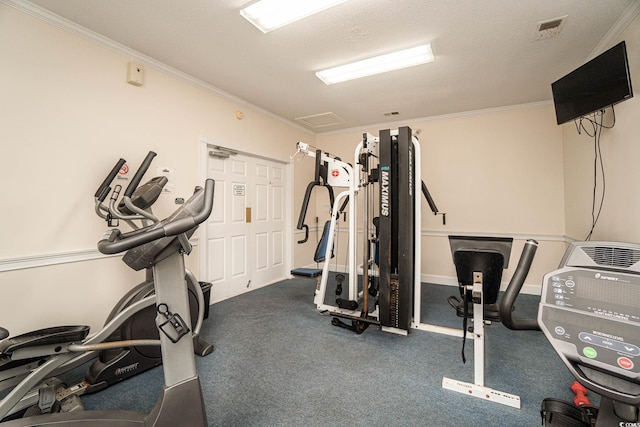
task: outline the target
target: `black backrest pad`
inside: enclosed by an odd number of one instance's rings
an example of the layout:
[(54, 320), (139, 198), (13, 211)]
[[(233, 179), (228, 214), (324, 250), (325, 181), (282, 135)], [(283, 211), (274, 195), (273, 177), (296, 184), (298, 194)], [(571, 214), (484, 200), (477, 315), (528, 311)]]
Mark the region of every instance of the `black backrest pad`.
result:
[[(472, 236), (449, 236), (450, 246), (460, 286), (473, 284), (473, 272), (483, 272), (483, 291), (485, 304), (496, 304), (502, 277), (502, 270), (507, 268), (508, 266), (513, 239), (508, 237)], [(461, 287), (461, 295), (464, 293)]]
[(504, 262), (504, 258), (501, 253), (485, 251), (473, 251), (461, 250), (454, 253), (454, 262), (460, 286), (468, 285), (473, 283), (473, 272), (481, 272), (483, 281), (484, 304), (496, 304), (501, 282)]

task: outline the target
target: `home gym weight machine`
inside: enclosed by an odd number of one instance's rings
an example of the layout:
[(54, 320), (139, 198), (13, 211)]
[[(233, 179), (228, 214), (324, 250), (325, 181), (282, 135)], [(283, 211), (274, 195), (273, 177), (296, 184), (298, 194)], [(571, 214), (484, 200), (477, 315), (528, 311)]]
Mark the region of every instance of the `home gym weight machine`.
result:
[[(20, 358), (14, 349), (35, 345), (43, 339), (78, 341), (85, 339), (90, 329), (86, 326), (48, 328), (14, 337), (0, 343), (0, 391), (16, 386), (0, 403), (0, 420), (42, 403), (49, 395), (66, 404), (65, 410), (74, 410), (82, 405), (72, 397), (95, 392), (145, 371), (162, 363), (158, 331), (155, 325), (155, 299), (151, 260), (147, 259), (144, 264), (137, 260), (135, 264), (138, 269), (146, 269), (147, 280), (129, 291), (116, 305), (108, 317), (103, 329), (87, 339), (87, 344), (103, 343), (103, 349), (75, 353), (75, 357), (51, 371), (38, 368), (52, 358), (51, 354), (38, 354), (28, 358)], [(142, 228), (133, 221), (144, 221), (141, 225), (151, 225), (159, 222), (149, 209), (158, 197), (166, 181), (165, 177), (154, 178), (142, 186), (138, 185), (156, 154), (150, 151), (131, 181), (118, 207), (117, 202), (121, 187), (116, 184), (108, 207), (102, 204), (111, 190), (112, 183), (125, 160), (121, 158), (105, 179), (96, 192), (96, 212), (113, 227), (117, 220), (124, 220), (135, 229)], [(208, 311), (208, 291), (210, 284), (197, 282), (192, 273), (186, 270), (190, 311), (190, 322), (193, 326), (193, 343), (195, 354), (204, 356), (213, 352), (213, 347), (198, 335)], [(84, 380), (77, 384), (67, 387), (54, 377), (92, 360), (95, 359), (88, 369)], [(41, 383), (24, 379), (36, 371)], [(126, 346), (106, 344), (111, 341), (126, 342)], [(136, 211), (144, 211), (144, 216), (138, 215)], [(42, 410), (53, 410), (49, 407)]]
[[(420, 279), (421, 231), (417, 224), (421, 217), (421, 204), (416, 196), (422, 192), (434, 214), (442, 214), (444, 224), (446, 214), (439, 212), (425, 185), (421, 180), (421, 152), (419, 142), (409, 127), (402, 127), (397, 130), (381, 130), (378, 137), (365, 133), (361, 142), (356, 146), (354, 154), (354, 167), (321, 150), (312, 151), (307, 144), (298, 143), (296, 154), (307, 155), (316, 158), (316, 185), (342, 186), (348, 188), (335, 197), (329, 226), (324, 232), (318, 248), (324, 250), (321, 279), (314, 297), (316, 308), (333, 316), (332, 324), (362, 333), (368, 325), (374, 324), (384, 331), (405, 335), (413, 329), (465, 338), (467, 328), (456, 329), (422, 322), (422, 289)], [(470, 383), (443, 378), (443, 387), (491, 401), (520, 408), (520, 400), (518, 396), (487, 388), (484, 383), (485, 304), (482, 295), (488, 290), (480, 275), (465, 285), (465, 294), (475, 295), (470, 304), (474, 327), (470, 336), (474, 341), (474, 382)], [(349, 223), (347, 272), (349, 277), (348, 300), (336, 299), (336, 305), (326, 301), (329, 276), (329, 261), (333, 252), (334, 238), (342, 200), (347, 201)], [(526, 244), (509, 286), (521, 288), (527, 275), (538, 244), (531, 239)], [(363, 200), (363, 244), (362, 265), (356, 266), (356, 225), (360, 192)], [(370, 231), (371, 204), (378, 205), (375, 233)], [(308, 188), (298, 225), (302, 224), (311, 183)], [(318, 180), (318, 166), (322, 167), (326, 177), (325, 183)], [(368, 296), (378, 296), (375, 304), (368, 305)], [(490, 290), (495, 297), (501, 284), (498, 278), (497, 288)], [(364, 285), (358, 286), (358, 274), (362, 274)], [(332, 181), (333, 175), (341, 177), (339, 182)], [(370, 190), (374, 184), (378, 185), (377, 193)], [(510, 313), (505, 316), (507, 322), (512, 322)]]
[[(213, 206), (214, 181), (208, 179), (204, 189), (197, 188), (193, 196), (165, 220), (130, 233), (123, 233), (116, 229), (109, 230), (98, 244), (99, 251), (108, 255), (127, 251), (126, 263), (135, 270), (138, 264), (151, 264), (154, 271), (154, 285), (156, 297), (156, 325), (161, 332), (159, 336), (162, 353), (165, 384), (161, 395), (151, 413), (145, 414), (127, 411), (83, 411), (49, 414), (8, 421), (2, 426), (13, 427), (55, 425), (99, 426), (124, 425), (155, 426), (205, 426), (207, 422), (199, 379), (195, 369), (193, 342), (190, 336), (189, 308), (183, 254), (190, 253), (191, 247), (182, 234), (191, 235), (197, 226), (208, 218)], [(39, 336), (30, 342), (17, 343), (4, 349), (18, 360), (48, 354), (53, 356), (24, 379), (23, 383), (36, 384), (54, 370), (73, 359), (77, 353), (133, 344), (129, 342), (100, 343), (92, 337), (85, 340), (76, 340), (77, 337), (63, 334), (54, 334), (50, 336)], [(135, 344), (158, 345), (153, 340)]]
[[(421, 204), (415, 200), (415, 194), (424, 194), (434, 214), (440, 214), (427, 189), (420, 179), (420, 145), (408, 126), (396, 130), (382, 130), (377, 137), (366, 132), (354, 151), (354, 166), (320, 150), (312, 151), (307, 144), (298, 143), (296, 155), (310, 156), (316, 158), (316, 182), (319, 166), (325, 169), (327, 186), (348, 188), (335, 196), (332, 206), (331, 219), (323, 234), (318, 248), (324, 249), (322, 275), (314, 300), (317, 310), (333, 315), (332, 323), (361, 333), (372, 323), (387, 331), (406, 335), (411, 328), (424, 328), (414, 321), (413, 309), (420, 306), (413, 301), (420, 301), (420, 277), (419, 264), (413, 260), (420, 258), (420, 232), (414, 220), (421, 217)], [(338, 298), (335, 305), (327, 302), (326, 298), (329, 275), (329, 261), (332, 257), (337, 223), (346, 205), (349, 225), (347, 256), (348, 294), (346, 299)], [(359, 203), (363, 206), (362, 211), (363, 223), (362, 264), (357, 266), (356, 240)], [(374, 222), (372, 207), (375, 199), (379, 200), (380, 214)], [(306, 194), (301, 213), (300, 229), (309, 199)], [(357, 285), (359, 269), (363, 274), (362, 286)], [(369, 296), (378, 296), (377, 302), (369, 304)], [(374, 184), (378, 184), (378, 195), (374, 194)], [(372, 232), (372, 225), (375, 221), (377, 232)]]

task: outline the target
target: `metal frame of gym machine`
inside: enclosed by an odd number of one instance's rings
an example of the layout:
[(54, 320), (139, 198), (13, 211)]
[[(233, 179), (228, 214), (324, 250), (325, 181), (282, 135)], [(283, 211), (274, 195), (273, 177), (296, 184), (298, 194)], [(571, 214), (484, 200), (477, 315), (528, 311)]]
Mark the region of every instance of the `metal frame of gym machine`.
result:
[[(347, 314), (355, 315), (355, 312), (324, 303), (324, 296), (327, 286), (329, 271), (329, 266), (332, 255), (337, 219), (339, 215), (339, 206), (347, 199), (349, 208), (349, 230), (356, 230), (356, 196), (359, 190), (356, 180), (353, 179), (354, 169), (351, 165), (321, 150), (312, 151), (307, 143), (298, 142), (296, 146), (297, 150), (292, 159), (299, 155), (312, 157), (317, 161), (326, 163), (329, 172), (327, 178), (327, 184), (333, 187), (347, 187), (348, 189), (339, 193), (333, 201), (330, 225), (327, 231), (327, 240), (322, 273), (319, 286), (314, 297), (314, 303), (319, 311), (324, 312)], [(355, 257), (356, 249), (354, 234), (350, 232), (348, 243), (348, 261), (347, 272), (356, 271)], [(357, 283), (357, 275), (349, 274), (348, 291), (349, 299), (355, 300), (358, 294)], [(356, 157), (362, 147), (362, 142), (356, 148)]]
[[(153, 321), (155, 310), (148, 308), (155, 304), (156, 298), (153, 292), (153, 277), (152, 270), (149, 265), (146, 271), (146, 280), (125, 294), (109, 315), (103, 328), (85, 340), (84, 345), (105, 345), (103, 351), (114, 351), (103, 357), (98, 350), (74, 352), (75, 357), (59, 366), (50, 366), (46, 369), (39, 369), (53, 356), (49, 352), (33, 355), (28, 359), (17, 362), (21, 349), (12, 356), (0, 354), (0, 388), (0, 392), (14, 388), (0, 399), (0, 420), (38, 404), (40, 387), (59, 382), (55, 377), (96, 359), (89, 368), (83, 381), (68, 387), (56, 390), (57, 400), (96, 392), (152, 368), (162, 363), (159, 338), (151, 340), (149, 331), (143, 329), (146, 320), (150, 329), (157, 330)], [(153, 214), (150, 205), (142, 210), (136, 205), (155, 202), (149, 198), (156, 194), (152, 184), (163, 187), (166, 182), (155, 177), (142, 186), (138, 186), (157, 153), (150, 151), (135, 174), (126, 190), (119, 207), (117, 201), (121, 189), (119, 184), (115, 186), (108, 205), (103, 203), (111, 190), (112, 183), (121, 167), (127, 162), (123, 158), (118, 161), (95, 194), (95, 209), (98, 216), (106, 220), (111, 228), (117, 226), (114, 220), (123, 220), (135, 230), (160, 222)], [(208, 303), (201, 286), (193, 274), (186, 268), (186, 279), (189, 286), (189, 300), (198, 306), (197, 316), (192, 316), (194, 349), (197, 355), (205, 356), (213, 352), (213, 346), (199, 336)], [(57, 332), (61, 336), (66, 329), (69, 333), (89, 327), (77, 326), (41, 330), (11, 338), (16, 342), (25, 342)], [(136, 339), (141, 345), (120, 346), (114, 349), (108, 342), (110, 336), (116, 332), (119, 340)], [(30, 377), (31, 381), (22, 381), (37, 370), (38, 374)], [(122, 213), (123, 205), (130, 210), (129, 214)], [(40, 378), (43, 382), (39, 385), (34, 378)], [(136, 369), (120, 369), (135, 365)], [(139, 339), (141, 332), (146, 339)], [(145, 342), (154, 344), (142, 346)]]
[[(421, 227), (415, 225), (422, 215), (420, 199), (416, 195), (422, 191), (430, 205), (434, 214), (440, 214), (421, 181), (421, 150), (419, 142), (409, 127), (401, 127), (396, 130), (381, 130), (379, 138), (366, 132), (354, 151), (354, 164), (359, 165), (357, 169), (322, 150), (310, 151), (308, 144), (298, 142), (296, 154), (308, 155), (314, 158), (321, 155), (321, 161), (327, 162), (329, 185), (349, 187), (336, 196), (325, 246), (325, 256), (320, 283), (313, 299), (318, 311), (334, 316), (333, 324), (337, 325), (336, 318), (350, 319), (353, 323), (353, 330), (359, 333), (370, 324), (378, 325), (382, 331), (405, 335), (412, 329), (464, 338), (464, 330), (421, 322)], [(357, 194), (369, 184), (368, 171), (363, 175), (361, 159), (371, 156), (383, 158), (392, 154), (384, 153), (385, 147), (390, 147), (394, 136), (404, 149), (402, 161), (407, 163), (407, 174), (400, 178), (399, 186), (404, 185), (409, 191), (409, 196), (413, 204), (413, 220), (410, 225), (403, 224), (403, 229), (410, 228), (410, 232), (398, 237), (406, 247), (413, 241), (413, 249), (400, 254), (405, 267), (399, 271), (398, 284), (392, 283), (391, 277), (381, 277), (380, 290), (386, 294), (379, 299), (380, 304), (386, 304), (383, 311), (377, 305), (373, 311), (368, 312), (366, 288), (359, 292), (358, 279), (359, 268), (362, 268), (363, 283), (368, 283), (370, 274), (376, 274), (363, 265), (372, 265), (372, 260), (364, 250), (362, 267), (356, 265), (356, 242)], [(471, 288), (474, 296), (473, 320), (474, 328), (471, 337), (474, 343), (474, 382), (469, 383), (444, 377), (441, 387), (471, 396), (517, 408), (521, 407), (519, 396), (495, 390), (485, 386), (485, 322), (483, 317), (482, 282), (479, 277)], [(341, 201), (348, 197), (349, 217), (348, 250), (348, 299), (353, 300), (363, 299), (365, 307), (360, 311), (347, 309), (325, 303), (330, 265)], [(365, 190), (364, 248), (369, 247), (369, 222), (367, 193)], [(338, 185), (331, 181), (331, 172), (336, 169), (341, 178)], [(383, 184), (384, 166), (379, 166), (379, 184)], [(391, 272), (383, 270), (381, 261), (380, 276), (390, 276)], [(397, 306), (391, 307), (398, 302), (402, 302), (404, 312), (399, 312)], [(356, 327), (356, 322), (367, 322), (366, 326)], [(380, 259), (386, 255), (381, 247)], [(390, 293), (394, 294), (390, 302)]]

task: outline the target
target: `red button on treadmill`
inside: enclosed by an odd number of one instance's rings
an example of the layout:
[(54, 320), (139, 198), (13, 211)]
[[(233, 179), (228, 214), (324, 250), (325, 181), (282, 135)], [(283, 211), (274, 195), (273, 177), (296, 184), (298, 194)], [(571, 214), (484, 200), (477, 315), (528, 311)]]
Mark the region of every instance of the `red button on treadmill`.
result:
[(619, 366), (623, 368), (628, 370), (633, 369), (634, 365), (632, 361), (629, 358), (625, 357), (619, 357), (617, 361)]

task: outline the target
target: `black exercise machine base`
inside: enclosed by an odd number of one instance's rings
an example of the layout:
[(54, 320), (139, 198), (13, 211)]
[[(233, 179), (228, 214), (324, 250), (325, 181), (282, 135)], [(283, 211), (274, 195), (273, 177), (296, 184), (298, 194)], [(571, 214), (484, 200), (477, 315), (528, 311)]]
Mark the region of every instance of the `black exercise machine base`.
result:
[[(339, 313), (331, 313), (332, 318), (332, 325), (347, 329), (359, 334), (363, 333), (371, 324), (375, 325), (380, 326), (380, 322), (376, 319), (365, 316), (353, 316), (345, 314)], [(351, 324), (346, 323), (340, 320), (339, 318), (351, 320)]]

